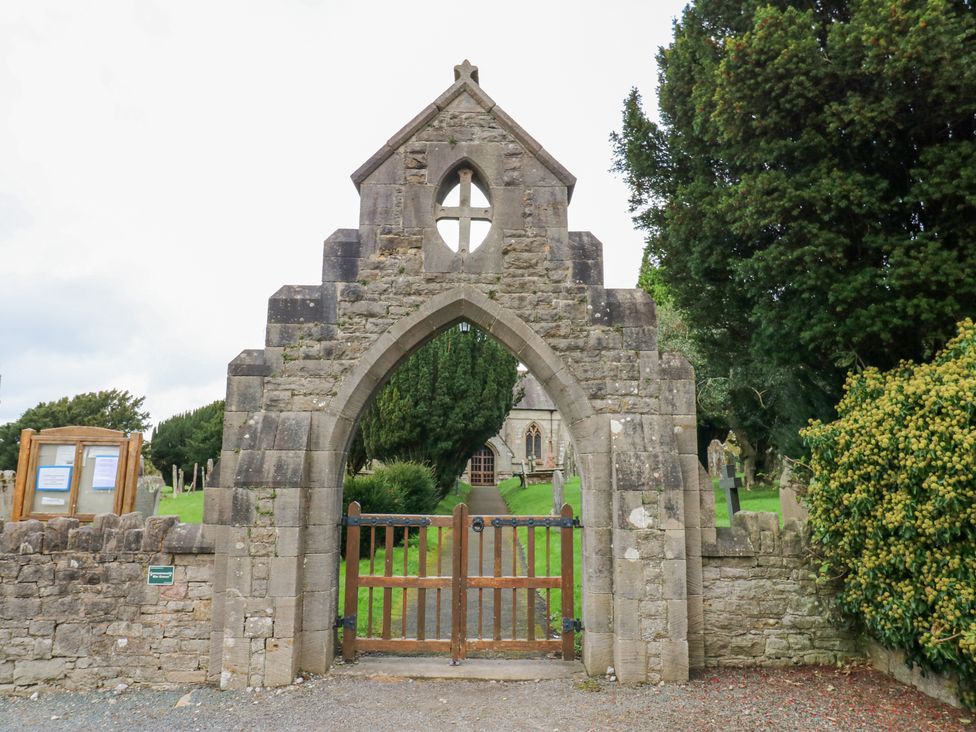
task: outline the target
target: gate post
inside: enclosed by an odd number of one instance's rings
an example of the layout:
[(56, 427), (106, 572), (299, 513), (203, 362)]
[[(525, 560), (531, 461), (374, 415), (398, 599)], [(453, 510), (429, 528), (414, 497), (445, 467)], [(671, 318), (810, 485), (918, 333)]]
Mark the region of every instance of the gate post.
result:
[[(573, 526), (564, 523), (561, 530), (560, 540), (562, 585), (561, 594), (561, 614), (563, 621), (562, 646), (563, 660), (573, 660), (575, 656), (575, 639), (574, 626), (565, 623), (575, 621), (574, 566)], [(561, 509), (560, 515), (562, 519), (573, 520), (573, 509), (570, 504), (564, 503)], [(530, 556), (529, 561), (535, 561)]]
[[(360, 544), (360, 525), (351, 521), (347, 525), (346, 543), (346, 568), (343, 629), (343, 640), (342, 649), (343, 659), (348, 662), (354, 661), (356, 653), (355, 643), (357, 630), (358, 590), (358, 579)], [(354, 501), (349, 505), (347, 516), (351, 518), (358, 518), (361, 512), (361, 508), (358, 502)]]

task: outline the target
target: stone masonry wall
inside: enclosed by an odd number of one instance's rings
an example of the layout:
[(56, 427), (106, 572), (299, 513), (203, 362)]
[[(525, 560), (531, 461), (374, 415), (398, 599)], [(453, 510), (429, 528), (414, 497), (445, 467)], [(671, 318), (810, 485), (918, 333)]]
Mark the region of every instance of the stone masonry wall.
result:
[(717, 528), (715, 542), (703, 545), (703, 596), (705, 665), (710, 666), (777, 666), (793, 664), (828, 664), (861, 656), (857, 634), (831, 607), (834, 593), (830, 587), (817, 586), (814, 569), (808, 557), (805, 529), (799, 522), (789, 520), (781, 530), (776, 514), (740, 512), (734, 515), (731, 528)]
[[(91, 525), (79, 525), (78, 519), (58, 518), (45, 523), (35, 520), (0, 524), (0, 693), (25, 693), (44, 688), (83, 690), (114, 688), (120, 684), (166, 688), (180, 684), (205, 682), (209, 661), (212, 613), (213, 547), (202, 525), (178, 524), (175, 516), (143, 518), (139, 513), (123, 515), (106, 514), (97, 516)], [(150, 564), (176, 566), (173, 586), (147, 586), (147, 568)]]

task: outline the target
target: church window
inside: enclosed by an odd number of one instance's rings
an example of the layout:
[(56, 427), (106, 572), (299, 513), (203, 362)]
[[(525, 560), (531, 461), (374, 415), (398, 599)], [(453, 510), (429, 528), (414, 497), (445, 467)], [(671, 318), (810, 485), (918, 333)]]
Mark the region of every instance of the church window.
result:
[(533, 459), (540, 460), (542, 457), (542, 436), (539, 427), (533, 423), (527, 430), (525, 436), (525, 449), (526, 459)]
[(444, 178), (435, 206), (435, 217), (438, 231), (444, 241), (453, 251), (464, 254), (475, 250), (486, 238), (491, 227), (492, 212), (487, 186), (478, 172), (469, 163), (462, 163)]

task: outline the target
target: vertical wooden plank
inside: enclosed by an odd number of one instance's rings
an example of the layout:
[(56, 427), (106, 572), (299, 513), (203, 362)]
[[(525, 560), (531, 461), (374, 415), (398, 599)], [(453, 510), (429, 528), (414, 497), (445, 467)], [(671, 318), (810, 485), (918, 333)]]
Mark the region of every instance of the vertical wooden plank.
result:
[[(15, 479), (15, 490), (11, 520), (17, 521), (31, 513), (31, 504), (25, 505), (25, 501), (27, 493), (28, 478), (34, 480), (31, 474), (30, 457), (32, 437), (36, 431), (32, 429), (28, 428), (21, 431), (17, 468)], [(30, 490), (31, 498), (34, 490)]]
[[(346, 531), (346, 569), (344, 615), (347, 617), (356, 615), (358, 602), (358, 575), (360, 536), (360, 527), (356, 525), (348, 525)], [(344, 660), (351, 661), (355, 659), (356, 650), (355, 648), (356, 630), (344, 628), (342, 652)], [(350, 517), (358, 517), (360, 513), (360, 504), (354, 501), (349, 506), (347, 514)]]
[[(435, 606), (436, 615), (435, 620), (435, 634), (437, 639), (441, 639), (441, 601), (442, 591), (439, 586), (435, 592), (436, 601)], [(443, 532), (442, 527), (437, 526), (437, 545), (436, 564), (437, 576), (443, 576), (442, 569), (442, 560)]]
[(123, 487), (124, 503), (123, 512), (131, 512), (135, 510), (141, 449), (143, 441), (143, 434), (138, 432), (131, 434), (127, 442), (128, 450), (126, 469), (123, 478)]
[[(417, 593), (417, 636), (418, 640), (425, 640), (426, 611), (426, 590), (423, 588), (418, 588)], [(425, 577), (427, 573), (427, 527), (422, 525), (419, 529), (418, 560), (419, 565), (418, 570), (418, 577)]]
[[(531, 641), (535, 641), (535, 603), (534, 601), (535, 589), (531, 587), (526, 589), (527, 595), (527, 638)], [(535, 572), (534, 562), (535, 558), (535, 537), (536, 529), (533, 527), (528, 527), (527, 532), (527, 544), (526, 548), (527, 574), (528, 577), (535, 577)]]
[[(374, 524), (370, 529), (369, 571), (370, 576), (376, 573), (375, 572), (376, 528)], [(368, 607), (367, 638), (373, 635), (372, 631), (373, 623), (373, 607), (374, 589), (371, 585), (368, 590)]]
[[(512, 526), (512, 577), (518, 576), (517, 566), (518, 558), (518, 554), (517, 527)], [(513, 587), (512, 590), (512, 640), (518, 639), (517, 630), (517, 597), (518, 589)]]
[(461, 514), (459, 525), (459, 531), (461, 539), (461, 545), (459, 549), (460, 561), (459, 600), (459, 618), (458, 622), (459, 634), (459, 644), (460, 658), (466, 658), (467, 624), (468, 607), (467, 598), (468, 555), (469, 539), (469, 514), (468, 505), (460, 504)]
[(462, 651), (460, 646), (461, 638), (462, 581), (461, 583), (463, 543), (462, 534), (467, 531), (464, 522), (464, 504), (458, 504), (453, 510), (452, 537), (452, 565), (451, 628), (451, 664), (456, 665), (460, 660)]
[[(84, 462), (83, 458), (86, 446), (83, 442), (78, 441), (75, 446), (75, 468), (72, 472), (71, 483), (71, 488), (69, 496), (69, 514), (73, 515), (77, 513), (77, 505), (79, 500), (81, 476), (83, 472)], [(36, 452), (31, 456), (36, 459), (37, 455)]]
[[(500, 577), (502, 570), (502, 526), (495, 526), (493, 529), (493, 540), (494, 558), (493, 577)], [(493, 591), (493, 636), (494, 640), (501, 640), (501, 604), (502, 590), (496, 587)]]
[[(484, 593), (483, 588), (478, 587), (478, 639), (484, 638), (483, 629), (483, 611)], [(484, 530), (478, 532), (479, 550), (479, 564), (478, 575), (483, 577), (484, 571)]]
[[(551, 575), (551, 527), (547, 526), (545, 529), (545, 573), (547, 577)], [(551, 618), (552, 613), (551, 598), (551, 588), (546, 587), (546, 615), (545, 624), (546, 638), (552, 637)]]
[[(407, 588), (403, 587), (401, 595), (401, 637), (405, 639), (407, 630)], [(403, 576), (407, 577), (408, 573), (409, 539), (409, 527), (404, 525), (403, 536)]]
[[(561, 546), (561, 617), (571, 620), (575, 618), (574, 598), (573, 555), (573, 528), (571, 526), (561, 528), (560, 542)], [(564, 631), (562, 635), (562, 652), (564, 660), (573, 660), (575, 655), (574, 646), (574, 633), (570, 628), (568, 632)], [(573, 519), (573, 508), (568, 504), (564, 504), (559, 515), (564, 519)]]
[[(383, 592), (382, 638), (387, 640), (391, 638), (392, 592), (392, 588), (386, 587)], [(393, 539), (394, 531), (392, 526), (387, 526), (385, 532), (385, 557), (384, 576), (391, 577), (393, 573)]]

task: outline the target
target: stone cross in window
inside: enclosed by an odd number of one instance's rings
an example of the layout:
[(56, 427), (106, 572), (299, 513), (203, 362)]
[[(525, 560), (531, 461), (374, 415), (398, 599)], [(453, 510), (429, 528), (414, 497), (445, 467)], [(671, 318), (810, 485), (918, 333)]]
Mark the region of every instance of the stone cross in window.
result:
[(471, 207), (471, 195), (473, 171), (467, 168), (463, 168), (458, 171), (460, 182), (460, 200), (458, 206), (450, 206), (438, 205), (434, 220), (457, 220), (459, 224), (458, 253), (466, 253), (470, 252), (471, 236), (471, 220), (491, 222), (491, 208)]

